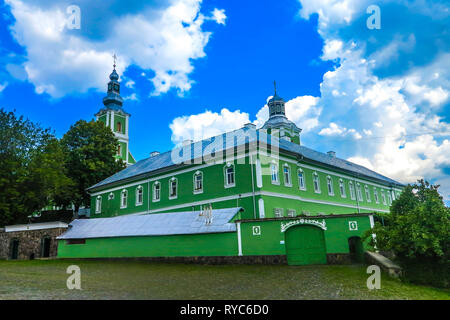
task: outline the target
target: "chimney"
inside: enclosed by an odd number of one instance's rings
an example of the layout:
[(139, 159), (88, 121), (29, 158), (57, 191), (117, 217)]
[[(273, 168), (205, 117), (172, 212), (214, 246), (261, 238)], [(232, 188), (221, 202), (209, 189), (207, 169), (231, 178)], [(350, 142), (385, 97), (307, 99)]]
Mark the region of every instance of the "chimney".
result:
[(327, 153), (330, 157), (335, 158), (336, 158), (336, 152), (334, 151), (328, 151)]
[(251, 129), (256, 129), (256, 125), (252, 123), (246, 123), (245, 125), (244, 123), (244, 128)]
[(154, 151), (150, 153), (150, 157), (154, 157), (160, 154), (160, 152), (158, 151)]

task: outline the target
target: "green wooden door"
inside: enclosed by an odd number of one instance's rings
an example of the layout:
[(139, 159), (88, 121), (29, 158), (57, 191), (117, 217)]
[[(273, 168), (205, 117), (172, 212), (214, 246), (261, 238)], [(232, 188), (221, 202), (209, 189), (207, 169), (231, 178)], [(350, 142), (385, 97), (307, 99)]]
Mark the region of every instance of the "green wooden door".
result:
[(298, 226), (289, 228), (286, 232), (285, 237), (287, 260), (289, 265), (325, 264), (327, 263), (324, 237), (323, 230), (317, 227), (311, 226)]

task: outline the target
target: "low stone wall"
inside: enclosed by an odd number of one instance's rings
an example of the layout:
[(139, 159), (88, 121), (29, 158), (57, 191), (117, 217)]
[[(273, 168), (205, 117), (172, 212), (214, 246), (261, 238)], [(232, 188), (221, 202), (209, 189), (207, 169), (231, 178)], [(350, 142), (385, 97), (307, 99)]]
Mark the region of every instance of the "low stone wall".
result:
[(401, 276), (403, 271), (401, 267), (396, 264), (386, 257), (378, 253), (369, 251), (365, 251), (365, 258), (368, 264), (373, 264), (377, 265), (383, 270), (388, 273), (389, 276), (397, 278)]
[(66, 231), (66, 228), (54, 228), (50, 229), (33, 230), (9, 232), (0, 232), (0, 259), (11, 259), (11, 245), (13, 240), (16, 239), (19, 241), (18, 251), (18, 255), (17, 259), (21, 259), (42, 258), (42, 240), (45, 236), (50, 238), (50, 244), (49, 257), (55, 257), (57, 254), (57, 244), (56, 237)]

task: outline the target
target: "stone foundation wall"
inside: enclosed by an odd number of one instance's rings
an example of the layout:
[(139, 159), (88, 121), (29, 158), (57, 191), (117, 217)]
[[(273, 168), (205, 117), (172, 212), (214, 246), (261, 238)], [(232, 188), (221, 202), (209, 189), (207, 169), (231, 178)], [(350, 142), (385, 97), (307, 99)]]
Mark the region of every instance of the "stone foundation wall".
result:
[(327, 263), (330, 264), (351, 264), (352, 262), (352, 260), (350, 254), (344, 253), (329, 253), (331, 254), (327, 254)]
[(56, 237), (66, 231), (66, 228), (55, 228), (51, 229), (33, 230), (24, 231), (8, 232), (0, 231), (0, 259), (11, 259), (11, 248), (12, 240), (15, 239), (19, 240), (18, 253), (18, 259), (42, 258), (41, 257), (43, 249), (42, 246), (42, 240), (45, 236), (50, 238), (50, 244), (49, 257), (55, 257), (57, 254), (57, 244)]

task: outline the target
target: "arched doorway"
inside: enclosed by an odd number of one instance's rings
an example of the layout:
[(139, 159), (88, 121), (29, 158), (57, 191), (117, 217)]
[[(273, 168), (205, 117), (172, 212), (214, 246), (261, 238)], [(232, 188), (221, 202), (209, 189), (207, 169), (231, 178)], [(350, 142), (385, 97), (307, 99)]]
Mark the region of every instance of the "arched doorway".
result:
[(47, 236), (46, 235), (43, 239), (42, 237), (41, 248), (41, 257), (43, 257), (45, 258), (50, 256), (50, 252), (51, 238)]
[(327, 264), (325, 241), (323, 230), (318, 227), (310, 225), (303, 225), (301, 226), (290, 227), (285, 233), (285, 239), (287, 259), (289, 265)]
[(14, 260), (18, 259), (19, 247), (19, 240), (17, 239), (12, 239), (11, 243), (10, 254), (10, 259)]
[(352, 261), (352, 262), (361, 263), (364, 261), (364, 251), (362, 242), (360, 237), (356, 236), (355, 236), (348, 239), (350, 257)]

